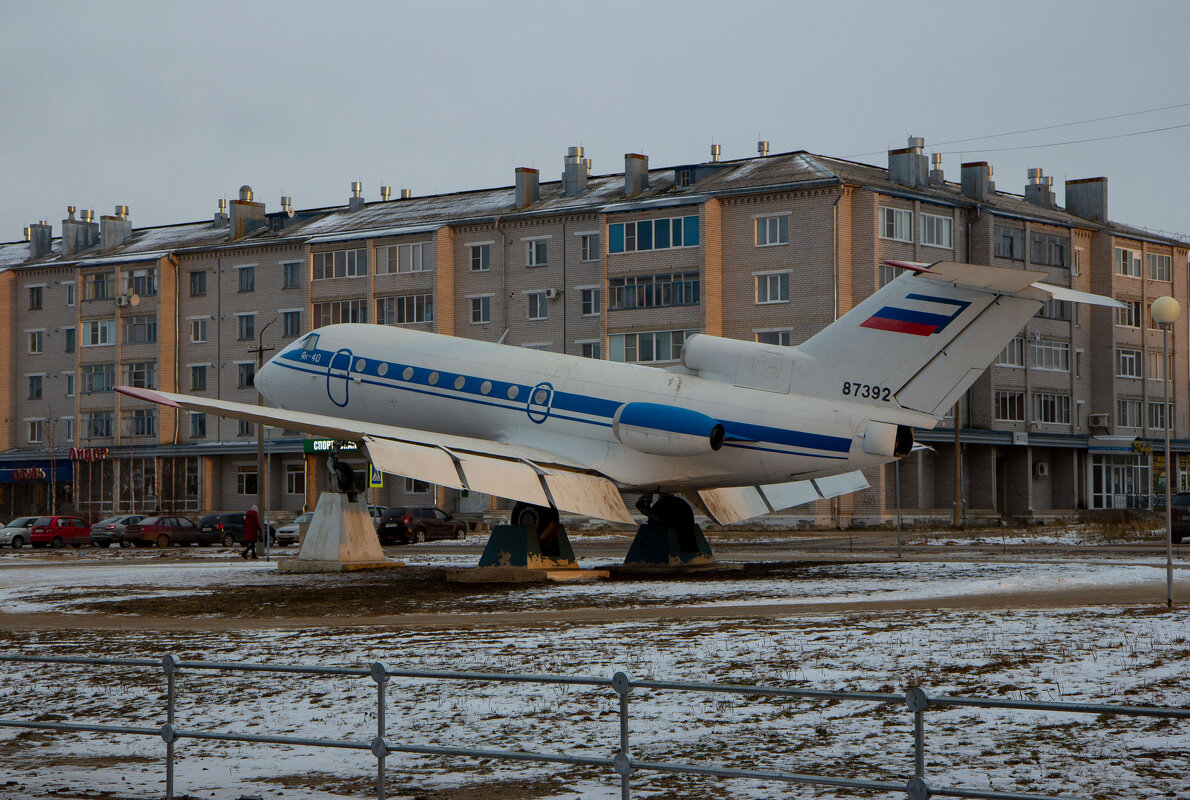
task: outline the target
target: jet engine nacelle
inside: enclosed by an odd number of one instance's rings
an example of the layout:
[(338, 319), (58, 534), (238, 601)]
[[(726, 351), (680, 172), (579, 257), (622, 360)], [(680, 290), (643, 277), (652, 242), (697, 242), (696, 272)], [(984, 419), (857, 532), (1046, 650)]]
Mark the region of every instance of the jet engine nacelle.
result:
[(725, 439), (725, 428), (711, 417), (695, 411), (667, 405), (641, 402), (634, 402), (621, 406), (613, 417), (612, 432), (620, 443), (636, 451), (663, 456), (689, 456), (704, 455), (721, 449)]

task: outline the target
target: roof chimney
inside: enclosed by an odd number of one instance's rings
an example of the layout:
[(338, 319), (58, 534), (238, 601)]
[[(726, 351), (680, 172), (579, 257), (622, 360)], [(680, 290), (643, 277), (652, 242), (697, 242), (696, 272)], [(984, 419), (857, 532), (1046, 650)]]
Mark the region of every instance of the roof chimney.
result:
[(1044, 176), (1042, 168), (1031, 168), (1027, 170), (1028, 180), (1025, 189), (1025, 200), (1040, 207), (1051, 209), (1056, 208), (1055, 197), (1052, 187), (1052, 177)]
[(588, 162), (583, 159), (583, 148), (579, 146), (568, 147), (568, 153), (564, 160), (563, 183), (563, 197), (574, 197), (583, 193), (586, 189), (588, 173)]
[(721, 150), (720, 145), (712, 143), (710, 149), (711, 161), (717, 163), (720, 159)]
[(228, 226), (229, 222), (229, 218), (227, 212), (227, 201), (221, 197), (218, 201), (218, 209), (213, 218), (213, 223), (215, 227), (221, 227)]
[(359, 181), (351, 181), (351, 197), (349, 198), (348, 207), (349, 211), (357, 211), (361, 209), (365, 206), (365, 201), (362, 196), (362, 183)]
[(539, 170), (533, 168), (517, 167), (515, 171), (515, 202), (517, 208), (524, 208), (539, 200)]
[(238, 200), (231, 202), (230, 207), (229, 221), (231, 240), (237, 240), (261, 228), (268, 227), (268, 223), (265, 216), (265, 204), (252, 202), (253, 193), (250, 186), (245, 185), (240, 188)]
[(987, 162), (970, 162), (961, 164), (961, 192), (964, 196), (974, 200), (986, 202), (995, 191), (995, 184), (991, 179), (992, 169)]
[[(76, 207), (72, 205), (67, 208), (68, 218), (62, 221), (62, 256), (72, 256), (95, 245), (99, 240), (99, 226), (85, 218), (80, 220), (75, 219)], [(90, 213), (84, 212), (84, 217)]]
[(408, 188), (402, 188), (400, 191), (399, 198), (403, 200), (409, 200), (412, 196), (412, 190)]
[(1106, 176), (1086, 179), (1069, 180), (1065, 182), (1065, 194), (1066, 210), (1070, 213), (1088, 220), (1103, 223), (1108, 222), (1108, 184)]
[(765, 140), (760, 140), (757, 144), (758, 155), (762, 158), (767, 157), (769, 153), (769, 141)]
[(128, 207), (124, 205), (116, 205), (114, 214), (110, 216), (102, 216), (100, 220), (100, 241), (102, 250), (106, 252), (120, 245), (130, 238), (132, 229), (128, 216)]
[(294, 214), (291, 196), (281, 196), (281, 212), (291, 218)]
[(649, 178), (648, 157), (642, 154), (628, 153), (625, 157), (625, 195), (629, 197), (639, 194), (649, 188)]
[(920, 137), (908, 137), (908, 144), (906, 148), (888, 151), (889, 179), (894, 182), (905, 186), (916, 187), (927, 185), (929, 181), (927, 157), (923, 154), (924, 144), (924, 139)]
[(942, 185), (945, 183), (942, 165), (942, 155), (939, 153), (933, 153), (931, 156), (931, 168), (929, 174), (929, 180), (931, 184)]
[(391, 200), (391, 196), (392, 192), (391, 186), (385, 185), (380, 186), (380, 192), (382, 201), (387, 202)]
[(30, 258), (37, 259), (47, 255), (52, 251), (52, 227), (44, 219), (39, 222), (29, 226)]

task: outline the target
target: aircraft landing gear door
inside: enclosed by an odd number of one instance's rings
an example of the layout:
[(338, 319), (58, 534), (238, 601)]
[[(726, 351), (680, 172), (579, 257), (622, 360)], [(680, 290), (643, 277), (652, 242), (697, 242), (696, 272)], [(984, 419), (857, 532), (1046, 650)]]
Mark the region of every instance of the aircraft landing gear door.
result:
[(334, 353), (328, 366), (327, 377), (327, 391), (329, 399), (337, 406), (345, 408), (349, 399), (349, 389), (353, 359), (353, 354), (350, 349), (344, 348)]

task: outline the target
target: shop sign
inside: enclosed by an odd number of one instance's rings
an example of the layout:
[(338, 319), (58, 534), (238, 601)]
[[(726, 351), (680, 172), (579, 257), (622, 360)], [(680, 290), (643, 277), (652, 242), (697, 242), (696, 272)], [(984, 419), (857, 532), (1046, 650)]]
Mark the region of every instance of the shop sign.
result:
[(70, 460), (75, 461), (89, 461), (104, 460), (108, 458), (110, 454), (110, 448), (102, 447), (94, 448), (70, 448), (69, 455)]
[[(334, 440), (328, 439), (305, 439), (303, 442), (303, 449), (305, 454), (310, 454), (327, 453), (331, 451)], [(355, 451), (359, 449), (359, 445), (354, 442), (341, 442), (339, 449), (343, 452)]]
[(45, 469), (38, 467), (32, 467), (30, 468), (19, 468), (12, 470), (13, 480), (16, 481), (44, 480), (48, 477)]

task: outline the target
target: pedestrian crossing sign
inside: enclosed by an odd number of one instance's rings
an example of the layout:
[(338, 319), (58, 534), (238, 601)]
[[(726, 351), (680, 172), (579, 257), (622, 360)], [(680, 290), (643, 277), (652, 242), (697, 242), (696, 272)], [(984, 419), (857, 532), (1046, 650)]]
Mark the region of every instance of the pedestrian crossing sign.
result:
[(383, 488), (383, 474), (380, 470), (376, 469), (373, 464), (369, 463), (369, 488)]

